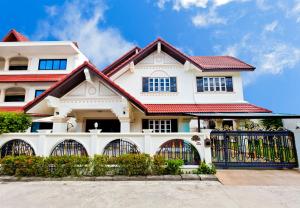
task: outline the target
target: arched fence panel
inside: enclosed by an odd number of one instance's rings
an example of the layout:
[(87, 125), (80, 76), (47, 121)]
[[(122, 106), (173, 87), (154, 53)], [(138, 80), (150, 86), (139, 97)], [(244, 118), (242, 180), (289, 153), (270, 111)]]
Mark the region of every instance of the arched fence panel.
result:
[(173, 159), (181, 159), (183, 160), (185, 165), (199, 165), (200, 161), (200, 156), (196, 148), (190, 143), (184, 140), (178, 139), (174, 139), (166, 142), (160, 146), (160, 150), (156, 153), (161, 156), (168, 160)]
[(128, 141), (127, 141), (120, 139), (116, 139), (107, 144), (104, 150), (103, 154), (112, 157), (116, 157), (125, 154), (138, 154), (140, 153), (136, 145)]
[(88, 156), (87, 152), (84, 146), (80, 143), (74, 140), (70, 139), (66, 140), (65, 140), (57, 145), (52, 151), (51, 154), (51, 156)]
[(22, 155), (31, 156), (35, 155), (35, 152), (31, 145), (24, 141), (19, 139), (15, 139), (7, 142), (0, 148), (1, 155), (1, 159), (2, 158), (6, 156), (18, 156)]

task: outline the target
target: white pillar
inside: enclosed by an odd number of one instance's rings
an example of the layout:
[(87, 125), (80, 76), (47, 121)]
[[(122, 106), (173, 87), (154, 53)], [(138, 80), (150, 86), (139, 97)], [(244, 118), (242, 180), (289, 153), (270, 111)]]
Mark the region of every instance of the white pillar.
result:
[(294, 134), (295, 142), (295, 146), (297, 154), (297, 155), (298, 159), (297, 157), (298, 163), (298, 168), (300, 168), (300, 129), (295, 129), (293, 130), (292, 130)]
[(8, 71), (9, 69), (9, 59), (7, 58), (6, 57), (5, 62), (4, 71)]
[(151, 129), (143, 129), (144, 137), (144, 153), (149, 154), (151, 156), (153, 156), (153, 154), (151, 150), (151, 145), (152, 147), (151, 141), (152, 137), (151, 139), (151, 133), (154, 131)]
[(54, 119), (53, 120), (53, 133), (60, 133), (67, 132), (67, 122), (66, 118), (56, 118)]
[(5, 93), (5, 89), (0, 89), (0, 102), (4, 102)]
[(119, 116), (119, 120), (121, 124), (121, 133), (129, 133), (130, 131), (130, 118), (126, 117), (122, 117), (120, 118)]

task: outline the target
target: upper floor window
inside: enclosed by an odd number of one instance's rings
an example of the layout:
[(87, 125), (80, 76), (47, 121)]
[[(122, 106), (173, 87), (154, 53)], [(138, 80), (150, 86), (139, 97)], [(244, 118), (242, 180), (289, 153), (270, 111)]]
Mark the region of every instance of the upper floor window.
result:
[(178, 132), (178, 123), (177, 119), (161, 120), (153, 120), (143, 119), (142, 124), (142, 129), (151, 129), (154, 131), (152, 132), (161, 133)]
[(9, 60), (9, 70), (27, 70), (28, 68), (28, 59), (25, 57), (14, 57)]
[(143, 92), (177, 92), (177, 88), (176, 77), (143, 77)]
[(40, 59), (39, 62), (39, 70), (65, 70), (67, 66), (67, 59)]
[(37, 97), (42, 94), (45, 90), (35, 90), (35, 97)]
[(206, 91), (215, 92), (233, 92), (233, 86), (232, 77), (197, 77), (197, 92), (208, 92)]
[(16, 87), (11, 87), (13, 88), (9, 88), (5, 90), (5, 95), (4, 102), (24, 102), (25, 100), (25, 90), (24, 88)]

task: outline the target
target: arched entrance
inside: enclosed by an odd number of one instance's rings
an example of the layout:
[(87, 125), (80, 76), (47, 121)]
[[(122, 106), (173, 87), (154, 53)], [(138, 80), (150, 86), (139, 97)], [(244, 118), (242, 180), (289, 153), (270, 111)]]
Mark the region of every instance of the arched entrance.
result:
[(74, 140), (70, 139), (69, 140), (65, 140), (57, 145), (52, 151), (51, 154), (51, 156), (88, 156), (87, 152), (84, 146), (80, 143)]
[(168, 160), (171, 159), (181, 159), (183, 160), (185, 165), (198, 165), (200, 162), (200, 156), (198, 152), (194, 146), (190, 143), (184, 140), (180, 139), (174, 139), (166, 142), (160, 146), (160, 150), (157, 153), (157, 155), (161, 155), (163, 157)]
[(136, 145), (130, 142), (120, 139), (116, 139), (107, 144), (104, 150), (103, 154), (112, 157), (116, 157), (125, 154), (139, 154), (139, 151)]
[(5, 143), (0, 149), (1, 154), (1, 158), (5, 157), (6, 156), (18, 156), (22, 155), (31, 156), (35, 155), (34, 149), (26, 142), (22, 140), (18, 139), (14, 139)]

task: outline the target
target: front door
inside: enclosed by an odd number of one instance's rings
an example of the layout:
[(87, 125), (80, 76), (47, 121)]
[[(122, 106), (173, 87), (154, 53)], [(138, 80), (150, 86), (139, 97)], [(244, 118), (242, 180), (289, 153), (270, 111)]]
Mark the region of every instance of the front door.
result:
[(95, 125), (96, 121), (98, 124), (98, 128), (96, 129), (102, 129), (101, 133), (102, 132), (120, 132), (120, 124), (119, 120), (115, 119), (105, 119), (100, 120), (96, 119), (89, 119), (87, 120), (86, 121), (86, 132), (89, 132), (89, 130), (95, 129)]

